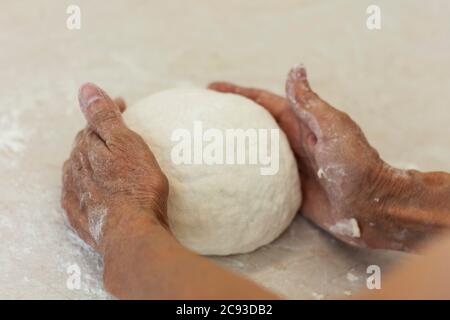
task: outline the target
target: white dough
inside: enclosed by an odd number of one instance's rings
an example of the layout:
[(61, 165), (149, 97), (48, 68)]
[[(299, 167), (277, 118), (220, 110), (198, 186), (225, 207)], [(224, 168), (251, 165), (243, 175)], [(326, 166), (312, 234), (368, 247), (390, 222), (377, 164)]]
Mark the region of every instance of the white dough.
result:
[[(179, 142), (171, 139), (175, 129), (186, 129), (193, 133), (194, 123), (201, 121), (204, 133), (209, 128), (219, 129), (222, 133), (227, 129), (280, 129), (273, 118), (264, 108), (249, 100), (237, 95), (220, 93), (204, 89), (185, 88), (168, 90), (154, 94), (128, 108), (124, 115), (125, 120), (129, 127), (142, 135), (155, 155), (170, 184), (168, 214), (170, 227), (177, 239), (185, 246), (200, 254), (215, 255), (224, 255), (249, 252), (274, 240), (286, 229), (299, 209), (301, 202), (300, 183), (295, 159), (284, 133), (279, 130), (279, 168), (277, 173), (272, 175), (261, 175), (261, 164), (175, 164), (171, 156), (172, 150)], [(267, 146), (271, 150), (270, 139)], [(202, 142), (204, 147), (209, 142)]]

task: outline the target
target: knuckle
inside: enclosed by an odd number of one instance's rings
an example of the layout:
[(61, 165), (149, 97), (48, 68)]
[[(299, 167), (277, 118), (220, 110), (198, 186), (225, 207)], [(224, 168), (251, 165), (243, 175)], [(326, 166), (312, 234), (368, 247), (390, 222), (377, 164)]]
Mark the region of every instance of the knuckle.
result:
[(63, 188), (67, 187), (71, 182), (72, 184), (72, 176), (69, 170), (68, 170), (63, 173), (62, 181), (63, 187)]
[(120, 129), (115, 131), (111, 138), (107, 143), (110, 148), (115, 148), (121, 150), (122, 150), (126, 149), (128, 145), (129, 145), (133, 138), (130, 134), (127, 129)]
[(150, 150), (147, 144), (143, 138), (139, 135), (136, 133), (134, 133), (135, 138), (134, 139), (136, 147), (138, 147), (140, 151), (148, 152)]
[(143, 138), (139, 134), (134, 131), (128, 129), (126, 131), (125, 129), (123, 136), (128, 140), (132, 140), (130, 141), (141, 143), (145, 143)]
[(75, 142), (77, 143), (83, 139), (85, 134), (85, 130), (81, 130), (76, 134), (75, 138)]
[(100, 157), (99, 154), (95, 148), (90, 148), (87, 153), (87, 157), (90, 163), (94, 168), (102, 164), (103, 160), (103, 157)]
[(163, 194), (167, 194), (169, 189), (169, 181), (167, 177), (164, 173), (161, 173), (155, 177), (155, 189), (160, 192), (159, 193)]
[(68, 192), (65, 186), (63, 186), (60, 200), (61, 206), (64, 210), (65, 209), (68, 195)]
[(350, 116), (346, 113), (342, 111), (340, 111), (338, 112), (340, 120), (347, 123), (353, 122), (353, 121)]
[(144, 153), (142, 152), (147, 152), (148, 147), (146, 143), (142, 137), (138, 134), (126, 128), (118, 131), (111, 139), (108, 143), (108, 147), (114, 152), (115, 156), (123, 159), (124, 160), (130, 160), (130, 157), (138, 157)]
[(107, 109), (103, 109), (98, 111), (97, 112), (93, 118), (93, 122), (94, 126), (104, 125), (108, 125), (112, 126), (117, 122), (118, 116), (116, 111), (115, 110)]
[(64, 177), (69, 173), (70, 167), (70, 159), (68, 159), (64, 161), (63, 166), (63, 177)]
[(319, 103), (320, 100), (319, 99), (317, 95), (314, 91), (310, 90), (303, 92), (302, 93), (302, 97), (299, 98), (302, 99), (306, 102), (310, 103), (311, 104)]

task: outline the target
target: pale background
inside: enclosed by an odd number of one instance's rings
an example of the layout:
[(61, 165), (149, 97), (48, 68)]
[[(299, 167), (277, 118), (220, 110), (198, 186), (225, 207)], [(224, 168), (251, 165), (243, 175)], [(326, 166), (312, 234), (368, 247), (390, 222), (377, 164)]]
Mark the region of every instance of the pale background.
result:
[[(312, 86), (328, 101), (347, 112), (361, 125), (371, 142), (386, 160), (397, 166), (415, 166), (425, 170), (450, 170), (450, 125), (450, 2), (413, 0), (368, 1), (271, 0), (245, 1), (230, 0), (162, 1), (0, 1), (0, 298), (107, 298), (101, 284), (101, 262), (94, 253), (86, 249), (65, 227), (59, 203), (61, 184), (61, 165), (68, 155), (74, 135), (84, 124), (76, 99), (78, 86), (87, 81), (98, 83), (110, 93), (124, 96), (130, 104), (152, 92), (176, 86), (205, 86), (209, 81), (220, 79), (267, 88), (282, 94), (286, 74), (291, 65), (302, 62), (307, 66)], [(279, 240), (251, 254), (216, 259), (221, 263), (245, 274), (288, 298), (325, 298), (354, 294), (365, 282), (365, 269), (370, 264), (380, 265), (384, 274), (399, 259), (408, 258), (397, 253), (354, 249), (338, 243), (299, 217)], [(66, 6), (77, 3), (82, 9), (82, 29), (77, 31), (66, 30)], [(382, 11), (382, 30), (370, 32), (365, 25), (368, 4), (379, 4)], [(77, 264), (83, 273), (81, 290), (69, 290), (66, 285), (68, 265)]]

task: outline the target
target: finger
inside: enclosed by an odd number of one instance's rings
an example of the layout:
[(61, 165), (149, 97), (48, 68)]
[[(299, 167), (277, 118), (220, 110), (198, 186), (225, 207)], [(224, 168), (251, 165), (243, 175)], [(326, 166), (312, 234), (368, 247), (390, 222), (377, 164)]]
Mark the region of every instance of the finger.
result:
[(85, 133), (85, 129), (81, 130), (80, 130), (76, 135), (74, 140), (72, 144), (72, 151), (77, 148), (78, 148), (78, 146), (84, 137)]
[(87, 231), (88, 225), (88, 220), (87, 216), (84, 212), (85, 205), (83, 205), (83, 199), (79, 198), (77, 192), (74, 187), (72, 172), (72, 160), (68, 160), (64, 162), (63, 171), (63, 185), (61, 199), (61, 207), (65, 210), (65, 215), (70, 226), (82, 239), (90, 245), (93, 246), (93, 242), (90, 235)]
[(280, 115), (288, 106), (286, 100), (282, 97), (265, 90), (252, 88), (248, 88), (235, 85), (230, 83), (224, 82), (213, 82), (207, 88), (220, 92), (227, 93), (232, 93), (236, 94), (241, 95), (250, 99), (259, 104), (269, 111), (276, 120)]
[(280, 117), (278, 123), (281, 128), (286, 135), (290, 144), (291, 148), (297, 156), (298, 155), (306, 151), (304, 147), (306, 142), (307, 146), (315, 145), (315, 141), (311, 142), (309, 135), (314, 136), (314, 135), (296, 116), (291, 109), (287, 109)]
[(104, 142), (94, 130), (88, 129), (86, 133), (85, 141), (86, 145), (86, 147), (89, 151), (92, 150), (96, 151), (97, 149), (108, 151), (109, 153), (109, 150)]
[[(93, 170), (90, 159), (89, 154), (91, 150), (87, 145), (83, 150), (78, 152), (74, 157), (73, 162), (75, 167), (79, 167), (79, 169), (73, 171), (73, 177), (79, 188), (79, 194), (80, 198), (84, 198), (89, 192), (93, 190), (95, 186), (93, 180)], [(108, 149), (104, 146), (103, 142), (103, 149)]]
[(63, 187), (68, 183), (72, 181), (68, 179), (70, 178), (71, 179), (70, 173), (71, 167), (70, 160), (66, 160), (63, 165), (63, 176), (62, 181)]
[(320, 98), (315, 92), (311, 90), (307, 77), (305, 68), (301, 65), (292, 68), (288, 76), (286, 84), (286, 92), (290, 106), (298, 116), (318, 138), (322, 137), (331, 139), (341, 136), (346, 132), (351, 131), (360, 131), (358, 125), (345, 113), (333, 107), (325, 101)]
[(289, 141), (291, 147), (297, 155), (304, 151), (304, 143), (306, 142), (308, 147), (315, 145), (316, 141), (316, 138), (312, 132), (302, 124), (288, 105), (287, 100), (280, 96), (276, 95), (264, 90), (240, 87), (231, 83), (221, 82), (214, 82), (209, 85), (209, 88), (221, 92), (233, 93), (240, 94), (257, 102), (270, 112), (285, 133)]
[(335, 111), (335, 110), (320, 98), (316, 93), (311, 90), (307, 77), (306, 69), (301, 64), (292, 68), (289, 73), (286, 84), (286, 95), (290, 106), (298, 117), (306, 123), (310, 130), (312, 130), (316, 136), (321, 136), (323, 132), (322, 131), (324, 125), (329, 125), (329, 123), (322, 123), (324, 119), (329, 118), (329, 115)]
[(91, 129), (87, 128), (83, 130), (83, 134), (80, 135), (76, 145), (72, 151), (69, 160), (71, 168), (71, 173), (74, 187), (80, 197), (84, 191), (85, 192), (86, 187), (84, 184), (84, 180), (89, 174), (91, 170), (89, 162), (85, 154), (88, 150), (87, 138)]
[(73, 180), (71, 167), (71, 163), (70, 159), (64, 162), (63, 169), (62, 187), (61, 200), (61, 204), (64, 209), (66, 196), (68, 192), (73, 190), (73, 184), (74, 184)]
[(123, 121), (119, 108), (104, 91), (95, 85), (90, 83), (86, 83), (80, 88), (79, 95), (79, 103), (90, 128), (98, 134), (100, 138), (108, 144), (114, 137), (119, 132), (123, 131), (126, 127)]
[(81, 214), (80, 201), (74, 188), (72, 181), (73, 180), (72, 175), (72, 171), (70, 165), (70, 161), (66, 161), (67, 165), (66, 167), (67, 169), (64, 178), (63, 186), (63, 190), (61, 198), (61, 205), (64, 210), (69, 221), (70, 225), (76, 229), (80, 228), (80, 225), (77, 223), (83, 215)]
[(83, 192), (82, 184), (82, 180), (85, 170), (79, 156), (79, 151), (75, 151), (71, 156), (70, 162), (71, 164), (71, 172), (73, 184), (72, 185), (73, 189), (78, 196), (79, 196), (80, 198), (84, 191)]
[(88, 230), (89, 226), (87, 215), (82, 212), (79, 205), (80, 202), (78, 198), (75, 193), (69, 191), (64, 197), (62, 202), (63, 204), (63, 208), (66, 213), (67, 220), (70, 226), (79, 236), (82, 239), (89, 245), (92, 247), (95, 247), (95, 243), (94, 243), (90, 234)]
[(115, 104), (116, 104), (122, 114), (126, 109), (126, 104), (125, 100), (121, 97), (117, 97), (113, 100)]
[(107, 170), (108, 166), (108, 161), (112, 161), (111, 155), (110, 151), (105, 144), (95, 132), (93, 132), (87, 136), (87, 156), (94, 175), (101, 174)]

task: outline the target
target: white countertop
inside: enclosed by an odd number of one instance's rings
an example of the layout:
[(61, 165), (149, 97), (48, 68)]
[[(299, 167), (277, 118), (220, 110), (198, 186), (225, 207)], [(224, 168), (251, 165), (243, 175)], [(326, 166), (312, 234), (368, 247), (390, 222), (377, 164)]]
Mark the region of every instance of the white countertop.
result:
[[(302, 62), (307, 66), (313, 88), (331, 103), (347, 112), (362, 126), (369, 140), (387, 161), (400, 166), (414, 165), (424, 170), (450, 170), (449, 138), (450, 134), (450, 3), (444, 0), (426, 1), (415, 0), (375, 1), (382, 8), (382, 30), (370, 32), (365, 26), (367, 1), (355, 0), (328, 1), (308, 0), (221, 1), (217, 0), (175, 1), (39, 1), (1, 2), (0, 8), (0, 170), (0, 298), (108, 298), (101, 286), (101, 261), (66, 229), (59, 204), (62, 162), (68, 157), (74, 135), (84, 124), (76, 99), (78, 86), (87, 81), (95, 82), (113, 94), (124, 96), (130, 104), (152, 92), (177, 86), (204, 86), (211, 80), (229, 80), (242, 84), (263, 87), (282, 94), (286, 74), (291, 65)], [(274, 243), (249, 254), (213, 259), (245, 274), (288, 298), (326, 298), (353, 294), (364, 285), (367, 265), (378, 264), (385, 273), (398, 259), (408, 258), (400, 253), (351, 248), (336, 241), (298, 217), (290, 228)], [(79, 4), (82, 12), (81, 30), (68, 30), (65, 23), (68, 4)], [(81, 290), (69, 290), (66, 284), (68, 278), (67, 267), (76, 264), (81, 268)]]

